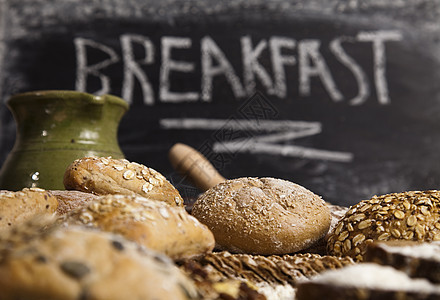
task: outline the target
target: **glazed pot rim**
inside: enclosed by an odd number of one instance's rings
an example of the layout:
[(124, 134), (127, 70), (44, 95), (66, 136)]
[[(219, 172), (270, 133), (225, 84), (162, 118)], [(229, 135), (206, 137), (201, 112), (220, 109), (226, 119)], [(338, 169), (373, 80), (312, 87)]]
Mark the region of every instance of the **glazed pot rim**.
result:
[(38, 90), (36, 91), (31, 91), (15, 94), (11, 96), (7, 102), (10, 103), (12, 102), (15, 103), (33, 101), (36, 99), (48, 99), (46, 100), (60, 99), (61, 98), (66, 100), (73, 99), (80, 97), (87, 100), (91, 104), (103, 105), (105, 103), (110, 103), (121, 106), (128, 110), (129, 104), (121, 98), (114, 95), (109, 94), (105, 94), (97, 96), (89, 93), (72, 90)]

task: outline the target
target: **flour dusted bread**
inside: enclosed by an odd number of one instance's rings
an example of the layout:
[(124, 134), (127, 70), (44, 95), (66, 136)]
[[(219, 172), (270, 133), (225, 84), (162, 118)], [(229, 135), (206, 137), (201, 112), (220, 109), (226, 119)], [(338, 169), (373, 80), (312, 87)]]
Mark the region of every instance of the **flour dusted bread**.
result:
[(74, 161), (67, 169), (64, 176), (64, 185), (67, 190), (75, 190), (92, 193), (99, 195), (112, 194), (138, 195), (152, 199), (162, 201), (175, 206), (183, 206), (183, 200), (175, 187), (161, 174), (153, 169), (134, 162), (130, 162), (124, 159), (116, 159), (100, 157), (86, 157)]
[(352, 257), (359, 261), (362, 261), (367, 245), (375, 241), (401, 240), (418, 241), (435, 241), (440, 240), (440, 223), (438, 222), (440, 218), (440, 191), (431, 190), (433, 191), (413, 191), (375, 196), (369, 200), (365, 200), (351, 207), (350, 209), (340, 221), (328, 239), (327, 247), (329, 254), (343, 256), (347, 255)]
[(120, 234), (129, 239), (149, 248), (165, 254), (176, 260), (199, 255), (209, 252), (214, 248), (215, 242), (213, 235), (209, 229), (195, 218), (188, 214), (183, 207), (174, 207), (162, 202), (149, 199), (138, 196), (122, 195), (108, 195), (99, 197), (82, 208), (71, 212), (66, 218), (68, 223), (83, 224), (106, 231)]
[(119, 236), (82, 227), (66, 227), (51, 223), (38, 222), (21, 225), (0, 238), (0, 287), (2, 299), (51, 299), (64, 300), (91, 299), (95, 300), (146, 299), (180, 300), (197, 298), (195, 287), (186, 277), (167, 257), (148, 250), (126, 240)]
[(368, 244), (364, 257), (364, 261), (377, 263), (383, 265), (389, 265), (408, 274), (408, 276), (416, 278), (425, 278), (436, 284), (440, 284), (440, 242), (421, 242), (401, 240), (393, 240), (395, 241), (377, 242)]
[(337, 225), (339, 221), (349, 209), (348, 207), (345, 207), (331, 204), (331, 203), (326, 202), (331, 214), (331, 220), (330, 227), (326, 235), (311, 246), (310, 247), (303, 250), (300, 252), (307, 253), (314, 253), (324, 255), (328, 254), (327, 253), (327, 241), (330, 235), (333, 231), (334, 229)]
[(38, 214), (53, 214), (57, 210), (58, 204), (56, 197), (49, 192), (39, 188), (25, 188), (20, 191), (14, 192), (4, 190), (0, 191), (0, 231), (12, 226), (18, 224), (27, 220)]
[(326, 234), (330, 225), (330, 214), (329, 209), (321, 198), (305, 188), (301, 186), (288, 181), (272, 178), (238, 178), (221, 183), (210, 189), (200, 196), (193, 207), (192, 214), (211, 229), (219, 246), (223, 249), (233, 252), (252, 254), (279, 254), (292, 253), (307, 248)]
[(440, 299), (440, 287), (435, 285), (424, 279), (413, 279), (409, 277), (404, 273), (391, 267), (368, 263), (360, 263), (339, 269), (324, 272), (307, 281), (300, 283), (296, 294), (296, 300), (339, 300), (343, 299), (358, 300), (429, 300)]

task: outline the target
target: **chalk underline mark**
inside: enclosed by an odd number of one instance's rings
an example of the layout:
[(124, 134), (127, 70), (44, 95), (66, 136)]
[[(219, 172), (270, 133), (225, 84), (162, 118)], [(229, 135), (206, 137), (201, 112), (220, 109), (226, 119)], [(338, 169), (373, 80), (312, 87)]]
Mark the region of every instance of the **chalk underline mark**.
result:
[(287, 120), (253, 120), (219, 119), (187, 118), (166, 118), (159, 121), (160, 126), (164, 129), (174, 129), (191, 130), (195, 129), (204, 130), (224, 130), (255, 132), (265, 132), (264, 134), (254, 135), (256, 134), (233, 139), (233, 141), (216, 141), (213, 145), (213, 151), (217, 153), (241, 153), (264, 154), (277, 155), (289, 157), (293, 157), (340, 162), (351, 162), (355, 156), (351, 153), (318, 149), (295, 145), (282, 145), (276, 143), (290, 141), (309, 136), (320, 134), (323, 130), (320, 122), (297, 121)]

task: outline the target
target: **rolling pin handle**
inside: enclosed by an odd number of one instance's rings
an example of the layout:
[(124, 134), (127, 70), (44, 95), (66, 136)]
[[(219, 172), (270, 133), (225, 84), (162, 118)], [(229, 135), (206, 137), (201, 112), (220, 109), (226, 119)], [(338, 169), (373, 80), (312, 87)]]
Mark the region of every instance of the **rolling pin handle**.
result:
[(187, 145), (181, 143), (177, 143), (171, 147), (168, 154), (171, 164), (174, 168), (176, 170), (184, 176), (187, 176), (190, 181), (198, 188), (203, 191), (205, 191), (221, 182), (226, 180), (204, 156), (197, 150)]

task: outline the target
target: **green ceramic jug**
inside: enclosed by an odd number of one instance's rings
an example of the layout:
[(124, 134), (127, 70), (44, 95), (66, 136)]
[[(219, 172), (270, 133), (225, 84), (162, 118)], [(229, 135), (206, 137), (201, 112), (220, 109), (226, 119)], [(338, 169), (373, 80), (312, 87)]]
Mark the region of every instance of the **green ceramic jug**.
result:
[(128, 109), (128, 104), (123, 99), (110, 95), (97, 96), (81, 92), (52, 90), (54, 91), (37, 91), (14, 95), (8, 100), (7, 104), (14, 117), (17, 127), (15, 143), (0, 171), (0, 189), (16, 191), (26, 187), (38, 187), (46, 189), (64, 189), (63, 176), (67, 166), (76, 159), (87, 156), (111, 156), (115, 158), (123, 158), (124, 156), (118, 144), (117, 137), (117, 131), (120, 120)]

